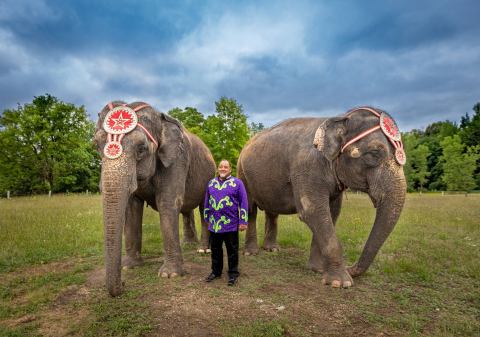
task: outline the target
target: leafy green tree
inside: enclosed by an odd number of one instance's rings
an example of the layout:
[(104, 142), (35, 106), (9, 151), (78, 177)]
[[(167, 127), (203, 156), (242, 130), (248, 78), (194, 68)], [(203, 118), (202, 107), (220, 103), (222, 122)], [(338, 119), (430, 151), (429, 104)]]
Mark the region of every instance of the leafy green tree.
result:
[(209, 147), (217, 163), (222, 159), (226, 159), (230, 161), (235, 173), (237, 160), (241, 150), (246, 142), (249, 138), (249, 129), (247, 123), (247, 116), (244, 114), (242, 106), (236, 102), (236, 100), (231, 98), (221, 97), (219, 101), (215, 102), (216, 108), (216, 114), (208, 116), (205, 122), (205, 142)]
[(430, 154), (427, 159), (428, 163), (428, 172), (430, 172), (426, 184), (429, 190), (445, 190), (446, 186), (442, 178), (443, 172), (443, 166), (440, 161), (440, 157), (442, 154), (442, 148), (440, 143), (445, 137), (454, 135), (458, 133), (459, 129), (455, 122), (447, 121), (436, 122), (429, 125), (419, 139), (419, 144), (423, 144), (428, 147)]
[(427, 179), (430, 174), (428, 170), (428, 164), (427, 160), (430, 153), (428, 147), (425, 145), (419, 145), (413, 153), (413, 158), (415, 165), (415, 179), (418, 183), (420, 191), (422, 190), (426, 183)]
[(187, 107), (183, 110), (177, 107), (171, 110), (167, 113), (173, 117), (180, 121), (189, 131), (197, 135), (204, 140), (204, 136), (205, 120), (204, 115), (195, 108)]
[(480, 157), (480, 145), (469, 147), (465, 153), (465, 144), (462, 143), (459, 135), (445, 137), (440, 143), (442, 147), (443, 153), (440, 159), (443, 165), (443, 174), (442, 179), (446, 184), (448, 190), (452, 190), (471, 191), (475, 186), (475, 181), (473, 175), (476, 166), (476, 162)]
[(404, 168), (409, 191), (413, 191), (417, 188), (421, 191), (425, 185), (430, 172), (428, 170), (428, 157), (430, 153), (428, 146), (419, 143), (419, 133), (412, 132), (404, 135), (403, 138), (405, 148), (407, 155), (407, 162)]
[(18, 193), (42, 192), (50, 190), (55, 191), (68, 191), (96, 190), (98, 185), (99, 158), (93, 148), (91, 141), (94, 130), (94, 123), (88, 119), (84, 107), (76, 107), (72, 104), (65, 103), (50, 95), (36, 96), (32, 102), (11, 110), (5, 110), (0, 118), (0, 188), (14, 191)]
[(480, 144), (480, 102), (475, 104), (473, 108), (474, 114), (472, 118), (469, 117), (468, 113), (462, 118), (461, 127), (461, 134), (462, 140), (466, 146), (474, 146)]
[[(474, 114), (472, 118), (469, 117), (468, 113), (462, 118), (460, 126), (461, 130), (460, 134), (463, 142), (468, 146), (475, 146), (480, 144), (480, 102), (475, 104), (473, 108)], [(480, 161), (477, 161), (476, 168), (474, 174), (476, 182), (476, 188), (480, 190)]]

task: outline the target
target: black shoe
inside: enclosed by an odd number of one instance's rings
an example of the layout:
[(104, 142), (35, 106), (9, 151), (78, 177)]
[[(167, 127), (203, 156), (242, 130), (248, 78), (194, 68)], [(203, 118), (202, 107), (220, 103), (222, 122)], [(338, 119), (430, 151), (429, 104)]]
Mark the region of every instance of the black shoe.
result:
[(222, 276), (218, 275), (218, 276), (213, 273), (212, 273), (208, 275), (205, 280), (206, 282), (210, 282), (217, 278), (219, 278)]
[(233, 286), (235, 285), (237, 281), (237, 277), (229, 277), (228, 284), (227, 282), (228, 286)]

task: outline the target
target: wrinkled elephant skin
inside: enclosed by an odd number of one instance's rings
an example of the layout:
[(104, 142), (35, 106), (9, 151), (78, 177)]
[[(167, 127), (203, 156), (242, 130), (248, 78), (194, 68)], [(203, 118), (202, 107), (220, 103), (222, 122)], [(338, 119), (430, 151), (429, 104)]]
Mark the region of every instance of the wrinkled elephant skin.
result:
[[(123, 267), (131, 268), (142, 264), (141, 250), (142, 246), (142, 219), (145, 202), (160, 213), (160, 226), (164, 247), (164, 262), (159, 271), (161, 277), (172, 277), (184, 274), (182, 253), (179, 238), (179, 213), (184, 216), (184, 241), (196, 243), (197, 239), (193, 218), (193, 210), (199, 206), (202, 213), (205, 188), (209, 180), (215, 175), (215, 165), (211, 153), (200, 139), (186, 130), (178, 121), (167, 115), (158, 112), (144, 103), (138, 102), (127, 105), (123, 102), (117, 100), (100, 111), (94, 140), (102, 157), (101, 188), (102, 193), (105, 249), (106, 285), (110, 294), (117, 297), (122, 291), (121, 273), (122, 261), (122, 230), (125, 236), (126, 254), (123, 260)], [(137, 108), (138, 125), (118, 139), (103, 122), (113, 107), (124, 106), (133, 110)], [(111, 156), (105, 147), (119, 140), (122, 148), (118, 157)], [(208, 244), (208, 232), (206, 223), (202, 221), (202, 247), (206, 248)], [(119, 123), (125, 123), (123, 119)]]
[[(353, 285), (353, 277), (359, 276), (366, 271), (397, 222), (404, 204), (406, 189), (405, 179), (402, 166), (395, 160), (395, 149), (379, 127), (379, 118), (367, 110), (363, 109), (334, 118), (295, 118), (284, 121), (255, 135), (246, 145), (240, 155), (237, 167), (238, 175), (245, 183), (249, 199), (249, 224), (246, 236), (245, 255), (254, 255), (258, 253), (256, 230), (256, 219), (257, 207), (265, 211), (266, 217), (264, 248), (268, 250), (278, 249), (277, 238), (277, 218), (279, 214), (298, 214), (300, 219), (307, 224), (313, 233), (309, 263), (310, 268), (323, 273), (323, 283), (338, 287), (349, 287)], [(351, 267), (347, 269), (344, 263), (342, 246), (335, 233), (335, 223), (340, 213), (343, 191), (347, 188), (368, 193), (377, 210), (374, 224), (359, 260)], [(347, 143), (366, 130), (377, 130), (350, 144)]]

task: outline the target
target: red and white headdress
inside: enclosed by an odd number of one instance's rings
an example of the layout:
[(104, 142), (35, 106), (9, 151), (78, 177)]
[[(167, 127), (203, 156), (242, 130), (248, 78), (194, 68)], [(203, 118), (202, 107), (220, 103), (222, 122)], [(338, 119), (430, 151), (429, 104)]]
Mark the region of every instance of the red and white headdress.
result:
[(118, 158), (123, 153), (123, 149), (121, 142), (125, 134), (129, 133), (138, 126), (142, 128), (152, 142), (158, 147), (158, 143), (143, 125), (138, 122), (138, 117), (136, 112), (150, 105), (146, 104), (142, 104), (132, 109), (125, 104), (115, 107), (110, 102), (108, 106), (110, 110), (105, 117), (103, 124), (103, 128), (107, 133), (107, 143), (104, 148), (104, 154), (107, 158), (112, 159)]
[(367, 107), (360, 107), (352, 110), (348, 112), (348, 116), (349, 115), (359, 110), (365, 110), (369, 111), (379, 118), (379, 125), (373, 127), (361, 133), (343, 145), (341, 149), (341, 153), (343, 153), (344, 149), (348, 146), (371, 133), (379, 129), (386, 135), (387, 139), (391, 142), (395, 149), (395, 159), (400, 165), (404, 165), (406, 162), (406, 156), (403, 148), (403, 144), (401, 140), (401, 134), (396, 123), (392, 117), (387, 113), (383, 111), (380, 113), (371, 108)]

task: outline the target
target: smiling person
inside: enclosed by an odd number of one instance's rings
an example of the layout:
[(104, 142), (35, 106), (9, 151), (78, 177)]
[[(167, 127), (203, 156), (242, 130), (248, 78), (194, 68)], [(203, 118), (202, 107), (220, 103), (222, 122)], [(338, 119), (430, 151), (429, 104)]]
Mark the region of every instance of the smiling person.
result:
[(239, 235), (238, 230), (242, 231), (247, 228), (248, 220), (248, 203), (246, 191), (243, 182), (239, 179), (231, 175), (231, 166), (228, 160), (223, 159), (219, 162), (218, 169), (218, 176), (212, 179), (208, 184), (205, 199), (204, 218), (208, 222), (212, 255), (212, 273), (206, 278), (206, 282), (210, 282), (217, 278), (221, 277), (223, 266), (223, 242), (225, 242), (228, 258), (228, 285), (233, 286), (236, 282), (239, 275), (238, 266)]

